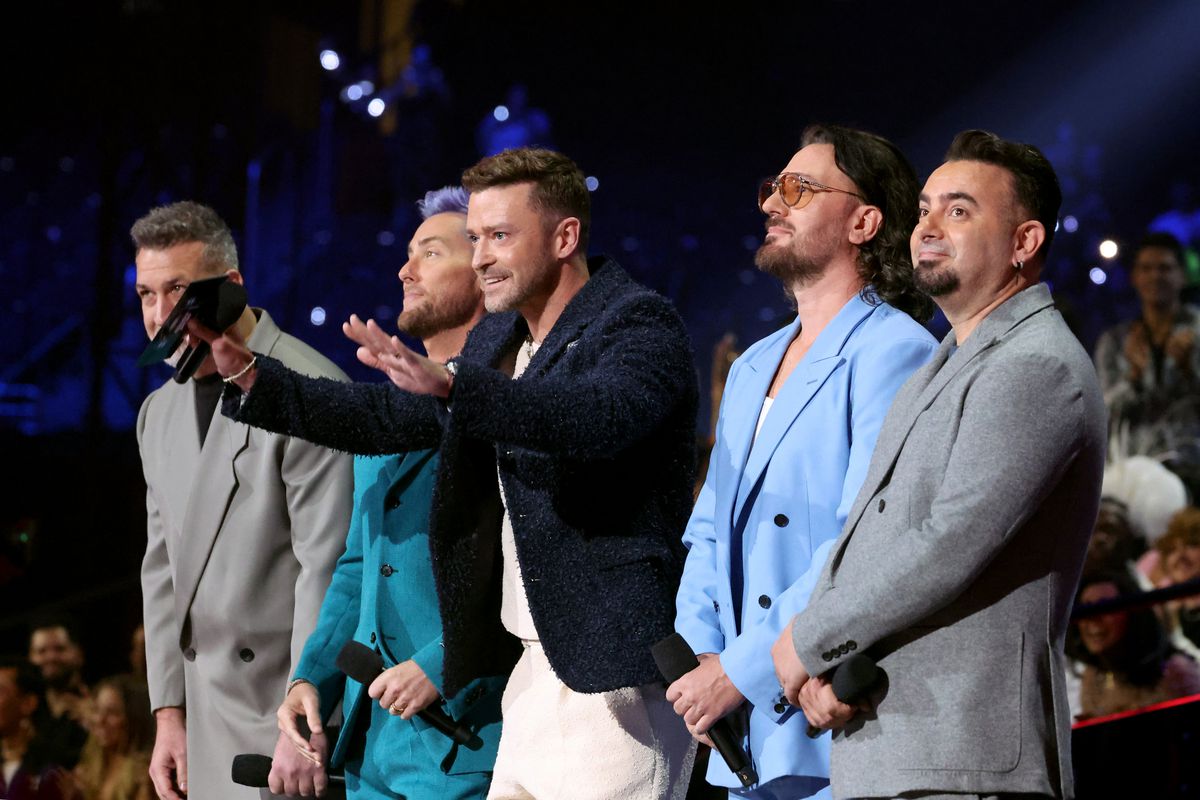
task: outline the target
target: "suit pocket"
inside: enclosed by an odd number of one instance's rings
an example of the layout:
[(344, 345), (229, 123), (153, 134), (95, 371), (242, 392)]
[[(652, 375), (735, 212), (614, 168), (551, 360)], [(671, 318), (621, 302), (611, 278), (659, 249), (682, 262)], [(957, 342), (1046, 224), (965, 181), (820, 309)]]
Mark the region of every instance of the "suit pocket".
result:
[(887, 689), (877, 708), (879, 732), (887, 739), (886, 751), (894, 755), (899, 769), (1005, 772), (1015, 768), (1020, 758), (1021, 740), (1024, 635), (1021, 631), (960, 621), (952, 626), (912, 629), (895, 650), (878, 661), (887, 676)]

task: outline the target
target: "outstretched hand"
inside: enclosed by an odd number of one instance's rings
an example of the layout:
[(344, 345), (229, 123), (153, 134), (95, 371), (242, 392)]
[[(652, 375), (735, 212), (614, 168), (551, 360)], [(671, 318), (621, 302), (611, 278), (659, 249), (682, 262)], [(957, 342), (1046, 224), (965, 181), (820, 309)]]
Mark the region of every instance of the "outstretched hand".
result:
[(351, 315), (350, 320), (343, 324), (343, 332), (350, 339), (359, 345), (356, 354), (361, 363), (385, 373), (398, 388), (412, 393), (431, 395), (444, 398), (449, 395), (451, 380), (450, 374), (444, 365), (418, 354), (410, 349), (395, 335), (389, 336), (372, 320), (364, 322), (355, 315)]

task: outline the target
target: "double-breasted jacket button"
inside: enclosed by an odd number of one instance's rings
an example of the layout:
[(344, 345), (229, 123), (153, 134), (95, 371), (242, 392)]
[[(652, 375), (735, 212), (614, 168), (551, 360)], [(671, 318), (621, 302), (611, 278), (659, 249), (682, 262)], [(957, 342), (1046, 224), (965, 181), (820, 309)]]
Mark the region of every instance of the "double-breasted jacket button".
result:
[(881, 513), (885, 510), (886, 504), (886, 499), (880, 498), (877, 505), (878, 512)]
[(390, 577), (394, 572), (394, 568), (390, 565), (385, 563), (381, 566), (380, 570), (380, 574), (385, 578)]
[(774, 711), (778, 714), (783, 714), (786, 710), (786, 705), (782, 702), (776, 702), (773, 707)]
[(191, 662), (195, 661), (196, 657), (196, 653), (195, 649), (191, 647), (187, 647), (183, 652), (183, 656), (187, 661)]
[(758, 604), (764, 609), (769, 609), (772, 604), (771, 598), (765, 594), (758, 597)]
[(790, 520), (785, 514), (779, 513), (774, 518), (774, 522), (776, 526), (780, 527), (784, 527), (788, 525)]
[(239, 652), (239, 656), (242, 661), (248, 663), (253, 661), (255, 657), (254, 651), (249, 648), (242, 648)]

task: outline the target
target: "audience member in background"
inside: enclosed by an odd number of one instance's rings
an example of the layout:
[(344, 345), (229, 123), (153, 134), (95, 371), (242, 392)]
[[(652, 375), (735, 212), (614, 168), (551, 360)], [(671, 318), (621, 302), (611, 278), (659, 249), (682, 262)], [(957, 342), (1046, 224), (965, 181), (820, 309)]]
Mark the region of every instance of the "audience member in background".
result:
[(129, 659), (131, 670), (130, 674), (144, 684), (147, 680), (146, 663), (146, 651), (144, 626), (139, 624), (133, 632), (131, 636)]
[(1146, 551), (1147, 547), (1144, 537), (1130, 518), (1128, 507), (1122, 501), (1106, 495), (1101, 500), (1098, 516), (1085, 558), (1083, 574), (1123, 570), (1135, 576), (1137, 559)]
[(153, 745), (154, 727), (147, 688), (133, 676), (125, 675), (106, 679), (97, 686), (90, 733), (79, 763), (74, 772), (78, 789), (86, 800), (150, 800), (153, 796), (148, 771), (150, 749)]
[(1168, 233), (1147, 234), (1135, 251), (1130, 276), (1141, 303), (1141, 316), (1108, 329), (1096, 343), (1095, 360), (1112, 426), (1128, 427), (1128, 454), (1170, 455), (1168, 461), (1195, 493), (1200, 470), (1200, 348), (1196, 339), (1200, 331), (1200, 309), (1183, 303), (1180, 297), (1186, 281), (1184, 254), (1180, 243)]
[(74, 622), (66, 617), (49, 617), (34, 622), (31, 628), (29, 647), (29, 662), (40, 670), (45, 688), (45, 703), (39, 707), (37, 724), (42, 736), (49, 744), (64, 767), (70, 768), (75, 765), (87, 736), (85, 725), (89, 712), (90, 695), (82, 674), (84, 655)]
[[(1096, 717), (1139, 708), (1175, 698), (1200, 693), (1200, 670), (1191, 658), (1175, 649), (1153, 610), (1144, 608), (1086, 617), (1074, 624), (1068, 645), (1071, 655), (1086, 664), (1082, 679), (1080, 718)], [(1139, 593), (1138, 585), (1124, 571), (1084, 576), (1076, 599), (1076, 607)]]
[(51, 747), (38, 733), (35, 721), (43, 697), (44, 683), (37, 669), (22, 658), (0, 656), (0, 798), (7, 800), (61, 800), (68, 795), (68, 782)]
[[(1171, 520), (1166, 533), (1156, 543), (1162, 569), (1168, 585), (1183, 583), (1200, 578), (1200, 508), (1188, 507), (1178, 512)], [(1195, 656), (1200, 655), (1200, 594), (1183, 598), (1168, 606), (1168, 616), (1177, 646)]]

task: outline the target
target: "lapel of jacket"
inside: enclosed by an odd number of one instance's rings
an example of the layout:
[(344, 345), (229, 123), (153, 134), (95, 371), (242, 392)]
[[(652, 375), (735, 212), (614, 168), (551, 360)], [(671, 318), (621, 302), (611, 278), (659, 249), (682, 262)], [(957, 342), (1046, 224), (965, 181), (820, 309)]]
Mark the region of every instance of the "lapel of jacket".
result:
[(943, 340), (933, 359), (913, 375), (897, 395), (881, 430), (866, 478), (848, 518), (844, 534), (835, 551), (833, 563), (837, 564), (852, 532), (871, 499), (884, 485), (920, 414), (930, 407), (947, 385), (976, 357), (984, 352), (1025, 319), (1053, 305), (1053, 300), (1045, 284), (1038, 284), (1022, 291), (992, 311), (977, 327), (965, 344), (955, 350), (956, 336), (952, 330)]
[[(744, 414), (750, 423), (749, 434), (753, 442), (739, 483), (736, 504), (733, 510), (734, 525), (741, 519), (745, 504), (769, 463), (777, 447), (801, 413), (835, 369), (842, 363), (841, 351), (852, 332), (871, 315), (875, 309), (856, 294), (843, 307), (817, 337), (804, 357), (786, 381), (777, 395), (757, 437), (753, 436), (753, 428), (757, 421), (757, 414)], [(793, 324), (790, 335), (756, 359), (759, 373), (756, 384), (762, 387), (754, 397), (764, 398), (786, 350), (800, 330), (802, 320)]]
[[(248, 444), (250, 427), (222, 416), (219, 402), (192, 476), (192, 486), (183, 521), (176, 565), (174, 595), (178, 620), (184, 620), (194, 599), (196, 590), (239, 483), (235, 460)], [(265, 311), (259, 310), (259, 319), (247, 343), (253, 351), (270, 355), (280, 335), (279, 330)], [(177, 427), (194, 431), (194, 426), (182, 419), (177, 419)], [(194, 389), (189, 385), (186, 389), (194, 416)]]
[(582, 335), (587, 326), (602, 314), (607, 303), (628, 279), (624, 272), (617, 264), (606, 257), (599, 256), (588, 259), (589, 279), (575, 296), (570, 300), (536, 352), (524, 374), (529, 376), (546, 374), (561, 357)]

